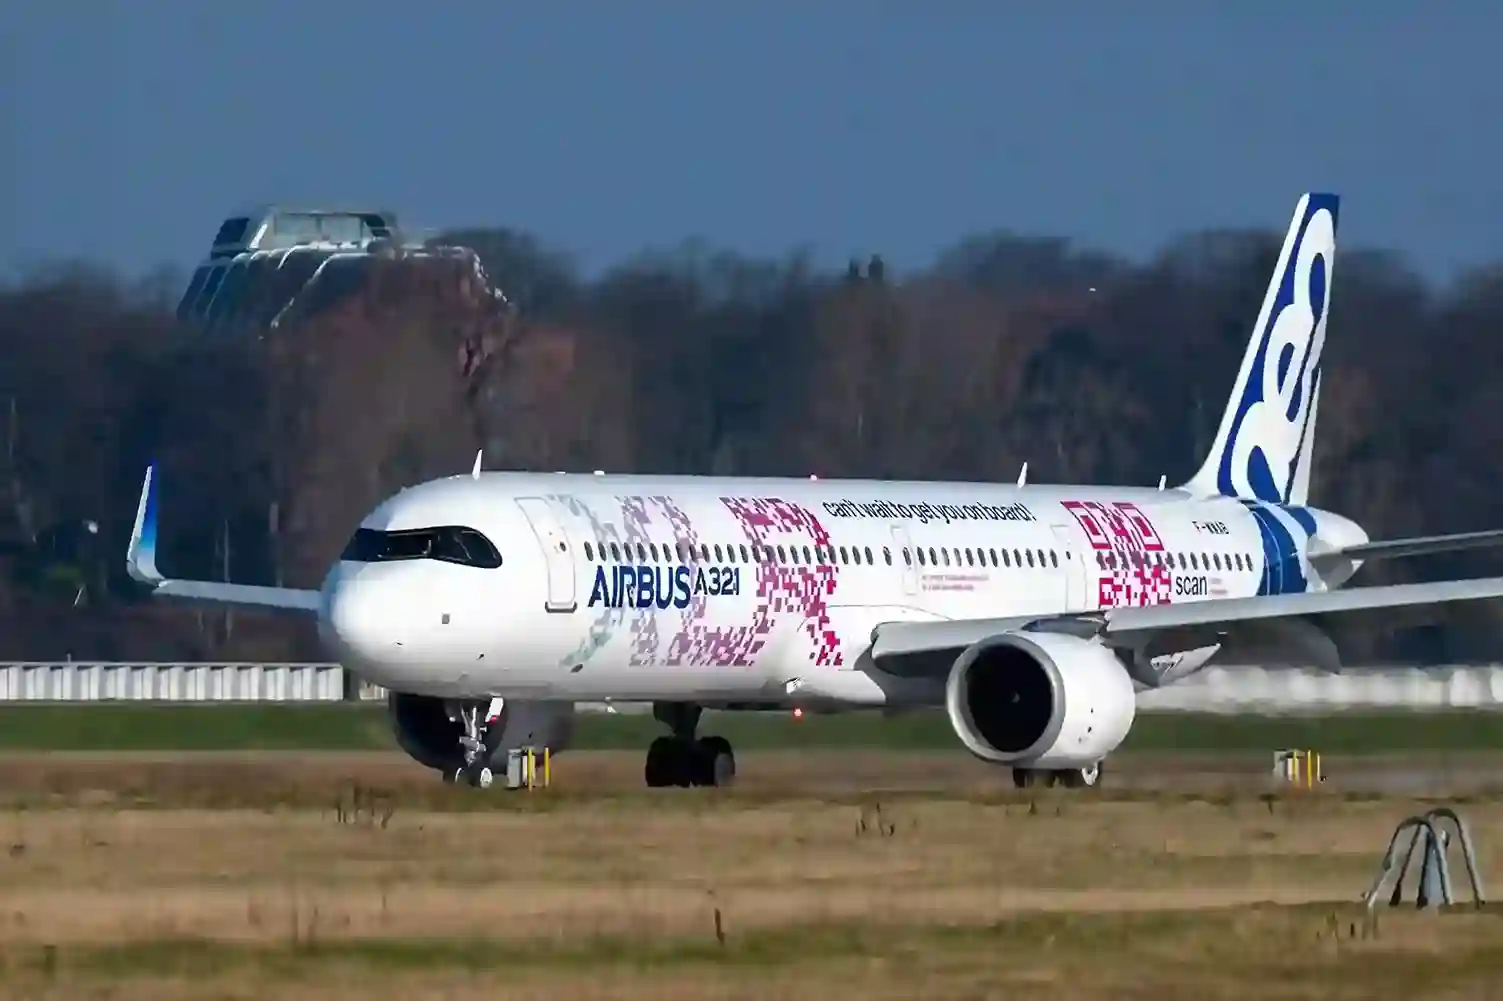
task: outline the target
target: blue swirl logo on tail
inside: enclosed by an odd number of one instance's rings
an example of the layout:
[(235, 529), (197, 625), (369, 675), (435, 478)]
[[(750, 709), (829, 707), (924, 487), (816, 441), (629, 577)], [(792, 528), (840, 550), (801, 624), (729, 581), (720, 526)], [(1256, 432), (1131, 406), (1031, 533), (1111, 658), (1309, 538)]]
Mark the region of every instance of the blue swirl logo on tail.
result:
[(1313, 193), (1303, 196), (1297, 205), (1212, 450), (1202, 469), (1185, 487), (1202, 494), (1216, 494), (1277, 504), (1303, 503), (1308, 476), (1301, 474), (1302, 463), (1308, 465), (1334, 269), (1338, 195)]
[(1335, 195), (1308, 195), (1297, 228), (1291, 228), (1292, 246), (1287, 238), (1278, 271), (1260, 318), (1259, 333), (1252, 345), (1252, 365), (1244, 366), (1241, 393), (1221, 456), (1218, 485), (1222, 493), (1274, 503), (1288, 502), (1301, 451), (1310, 446), (1306, 433), (1318, 387), (1331, 288), (1338, 200)]

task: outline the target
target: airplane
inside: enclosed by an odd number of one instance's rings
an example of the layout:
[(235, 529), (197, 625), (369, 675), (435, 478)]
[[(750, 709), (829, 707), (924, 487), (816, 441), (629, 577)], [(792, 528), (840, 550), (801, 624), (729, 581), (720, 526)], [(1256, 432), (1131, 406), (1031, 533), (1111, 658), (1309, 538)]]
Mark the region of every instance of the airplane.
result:
[(960, 744), (981, 760), (1011, 768), (1014, 784), (1093, 788), (1134, 722), (1137, 693), (1186, 678), (1212, 661), (1250, 663), (1236, 654), (1265, 649), (1338, 671), (1336, 648), (1309, 616), (1503, 597), (1503, 577), (1343, 588), (1371, 560), (1503, 544), (1503, 530), (1373, 542), (1355, 520), (1307, 504), (1333, 273), (1339, 197), (1309, 192), (1299, 198), (1213, 444), (1196, 474), (1177, 488), (1066, 484), (994, 483), (497, 472), (473, 470), (402, 489), (365, 516), (317, 591), (168, 578), (156, 566), (158, 491), (149, 465), (126, 558), (129, 573), (163, 599), (277, 610), (313, 618), (332, 659), (386, 690), (395, 736), (411, 757), (451, 781), (487, 788), (499, 755), (522, 745), (564, 750), (572, 736), (576, 701), (649, 702), (666, 731), (647, 748), (643, 780), (650, 787), (720, 786), (735, 781), (735, 751), (726, 739), (697, 732), (704, 710), (896, 711), (943, 706)]

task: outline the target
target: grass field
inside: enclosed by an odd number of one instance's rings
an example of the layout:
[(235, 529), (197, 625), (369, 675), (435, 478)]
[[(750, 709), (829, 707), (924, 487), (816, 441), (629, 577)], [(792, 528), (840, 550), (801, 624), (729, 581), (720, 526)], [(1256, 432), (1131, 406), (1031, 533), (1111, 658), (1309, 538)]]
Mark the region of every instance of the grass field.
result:
[[(1133, 801), (1045, 792), (986, 800), (946, 799), (828, 803), (817, 797), (766, 802), (751, 793), (666, 790), (603, 800), (555, 799), (550, 809), (529, 808), (550, 795), (470, 797), (500, 805), (486, 812), (433, 812), (401, 795), (370, 810), (126, 808), (115, 802), (0, 811), (0, 998), (183, 1001), (286, 999), (578, 998), (665, 1001), (960, 998), (1351, 999), (1441, 997), (1462, 1001), (1495, 997), (1503, 976), (1503, 914), (1465, 909), (1439, 916), (1384, 909), (1374, 929), (1358, 904), (1391, 826), (1419, 804), (1314, 793), (1215, 800), (1170, 796)], [(1484, 876), (1503, 867), (1503, 844), (1485, 836), (1503, 827), (1503, 799), (1469, 803), (1471, 829), (1480, 834)]]
[[(107, 704), (16, 704), (0, 706), (0, 750), (148, 751), (385, 750), (394, 747), (383, 707), (336, 705), (165, 705)], [(1434, 713), (1355, 713), (1316, 717), (1248, 717), (1169, 713), (1140, 715), (1122, 751), (1127, 752), (1263, 752), (1275, 747), (1315, 747), (1329, 753), (1357, 754), (1408, 751), (1503, 751), (1503, 715), (1461, 711)], [(704, 726), (731, 739), (738, 750), (817, 748), (871, 748), (924, 751), (956, 749), (957, 742), (943, 714), (934, 711), (888, 718), (864, 712), (794, 719), (788, 714), (709, 714)], [(581, 717), (573, 747), (583, 750), (641, 750), (663, 730), (648, 715), (587, 714)]]

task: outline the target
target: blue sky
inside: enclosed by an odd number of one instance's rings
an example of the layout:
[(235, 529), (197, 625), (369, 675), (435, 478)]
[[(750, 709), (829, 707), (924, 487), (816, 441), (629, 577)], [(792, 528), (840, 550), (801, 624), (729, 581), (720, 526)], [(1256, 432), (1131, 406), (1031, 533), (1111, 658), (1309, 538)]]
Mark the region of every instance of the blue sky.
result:
[(866, 2), (780, 3), (599, 2), (374, 4), (335, 0), (218, 4), (184, 0), (54, 0), (0, 5), (0, 119), (10, 147), (0, 174), (6, 224), (0, 228), (0, 269), (80, 256), (139, 274), (163, 263), (188, 268), (204, 251), (218, 221), (237, 205), (264, 200), (390, 206), (413, 228), (501, 224), (532, 230), (594, 271), (645, 247), (664, 247), (693, 236), (750, 253), (777, 254), (803, 244), (831, 263), (876, 250), (900, 267), (920, 265), (965, 234), (995, 228), (1062, 236), (1140, 257), (1186, 230), (1219, 226), (1283, 228), (1298, 192), (1315, 186), (1343, 194), (1343, 244), (1394, 248), (1437, 280), (1503, 255), (1503, 131), (1495, 126), (1503, 6), (1467, 0), (1446, 3), (1199, 5), (1186, 2)]

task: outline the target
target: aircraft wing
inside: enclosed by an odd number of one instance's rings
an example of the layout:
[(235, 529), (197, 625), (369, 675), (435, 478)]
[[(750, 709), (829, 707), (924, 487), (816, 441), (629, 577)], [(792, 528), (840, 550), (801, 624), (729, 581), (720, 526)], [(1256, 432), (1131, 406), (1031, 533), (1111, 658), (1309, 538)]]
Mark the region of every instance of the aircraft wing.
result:
[(156, 564), (157, 522), (157, 497), (154, 482), (154, 467), (148, 465), (126, 559), (127, 571), (132, 578), (149, 586), (154, 596), (191, 602), (271, 610), (279, 610), (297, 614), (317, 614), (321, 596), (318, 591), (166, 578), (158, 570)]
[(903, 660), (930, 672), (941, 664), (948, 670), (948, 661), (927, 656), (943, 651), (959, 651), (973, 643), (1006, 630), (1049, 630), (1099, 638), (1108, 645), (1130, 648), (1140, 646), (1159, 634), (1169, 632), (1202, 631), (1211, 635), (1228, 633), (1240, 625), (1276, 619), (1503, 598), (1503, 577), (1353, 588), (1335, 591), (1224, 599), (1135, 607), (1110, 608), (1096, 612), (1040, 617), (882, 623), (874, 631), (870, 657), (899, 675), (914, 672), (904, 669)]

